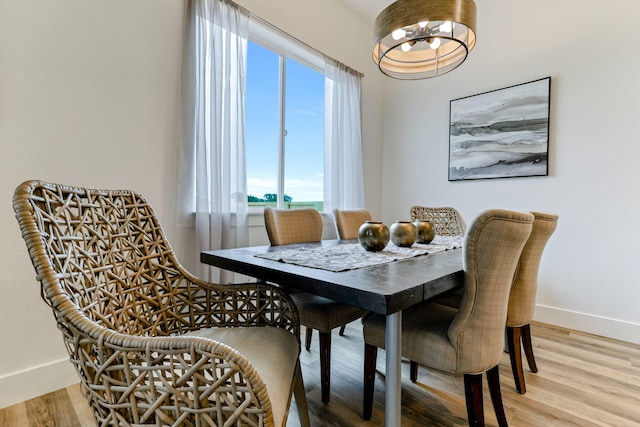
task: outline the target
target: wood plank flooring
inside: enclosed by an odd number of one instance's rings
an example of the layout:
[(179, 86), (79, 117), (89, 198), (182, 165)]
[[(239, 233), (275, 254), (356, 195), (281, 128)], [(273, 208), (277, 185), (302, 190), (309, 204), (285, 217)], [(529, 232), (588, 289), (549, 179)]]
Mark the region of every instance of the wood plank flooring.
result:
[[(640, 346), (542, 324), (534, 323), (532, 329), (534, 350), (539, 370), (537, 374), (529, 372), (525, 361), (526, 394), (520, 395), (515, 391), (508, 355), (504, 353), (500, 367), (503, 399), (509, 426), (582, 426), (640, 426)], [(315, 334), (311, 352), (302, 351), (303, 372), (312, 426), (382, 426), (384, 421), (384, 351), (379, 351), (378, 370), (373, 417), (368, 422), (361, 419), (363, 346), (360, 322), (354, 322), (348, 326), (345, 336), (339, 336), (335, 331), (332, 338), (331, 402), (327, 405), (321, 404), (317, 334)], [(409, 380), (409, 363), (403, 363), (402, 406), (402, 426), (467, 426), (462, 377), (420, 367), (418, 382), (413, 385)], [(49, 426), (72, 427), (95, 426), (91, 412), (76, 385), (0, 410), (0, 426), (37, 427)], [(488, 426), (497, 426), (485, 381), (485, 417)], [(286, 427), (299, 427), (298, 419), (294, 402)]]

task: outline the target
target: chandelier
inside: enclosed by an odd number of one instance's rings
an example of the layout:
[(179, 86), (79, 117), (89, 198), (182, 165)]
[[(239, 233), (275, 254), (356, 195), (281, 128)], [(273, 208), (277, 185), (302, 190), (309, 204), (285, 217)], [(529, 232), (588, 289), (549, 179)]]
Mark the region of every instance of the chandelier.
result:
[(476, 6), (473, 0), (398, 0), (382, 11), (376, 19), (374, 27), (374, 39), (373, 58), (382, 73), (394, 78), (407, 80), (424, 79), (439, 76), (455, 69), (463, 62), (476, 43)]

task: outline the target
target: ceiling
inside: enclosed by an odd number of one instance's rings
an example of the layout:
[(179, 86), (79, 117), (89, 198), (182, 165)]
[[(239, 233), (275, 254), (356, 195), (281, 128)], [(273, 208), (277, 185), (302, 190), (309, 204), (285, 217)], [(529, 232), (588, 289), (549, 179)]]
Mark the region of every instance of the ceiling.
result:
[(338, 0), (366, 22), (372, 25), (374, 22), (378, 14), (386, 7), (391, 4), (395, 0)]

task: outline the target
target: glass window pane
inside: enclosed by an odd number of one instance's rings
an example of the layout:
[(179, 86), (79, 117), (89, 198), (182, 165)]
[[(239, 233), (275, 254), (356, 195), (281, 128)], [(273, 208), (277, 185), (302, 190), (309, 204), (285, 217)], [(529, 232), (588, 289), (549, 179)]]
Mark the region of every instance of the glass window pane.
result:
[(247, 188), (250, 207), (276, 206), (277, 196), (278, 159), (279, 145), (279, 56), (273, 52), (253, 42), (249, 42), (247, 54), (246, 87), (246, 154)]
[(286, 66), (285, 122), (286, 125), (284, 182), (285, 208), (293, 208), (312, 207), (322, 211), (324, 195), (324, 76), (317, 72), (287, 57)]

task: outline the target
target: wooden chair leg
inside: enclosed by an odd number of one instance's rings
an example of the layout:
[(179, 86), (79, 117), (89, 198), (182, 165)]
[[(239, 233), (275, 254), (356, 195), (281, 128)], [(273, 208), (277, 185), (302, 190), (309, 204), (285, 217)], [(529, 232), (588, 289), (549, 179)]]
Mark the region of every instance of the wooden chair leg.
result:
[(521, 394), (526, 393), (526, 388), (522, 363), (521, 344), (520, 346), (521, 334), (521, 327), (507, 327), (507, 342), (509, 350), (509, 355), (515, 384), (517, 391)]
[(312, 338), (312, 333), (313, 329), (309, 327), (306, 327), (305, 342), (305, 347), (307, 351), (310, 351), (311, 342)]
[(365, 343), (364, 360), (364, 378), (363, 415), (363, 419), (370, 420), (372, 415), (373, 400), (374, 396), (375, 377), (377, 357), (378, 347), (371, 345)]
[(301, 368), (299, 361), (295, 371), (293, 389), (299, 420), (301, 427), (310, 427), (310, 422), (308, 409)]
[(416, 383), (417, 382), (418, 374), (418, 363), (413, 361), (410, 361), (410, 379), (412, 383)]
[(343, 325), (340, 327), (339, 334), (341, 336), (343, 336), (345, 332), (346, 326), (347, 325)]
[(529, 367), (532, 372), (537, 373), (538, 370), (533, 352), (533, 348), (531, 339), (530, 324), (525, 324), (527, 325), (522, 326), (522, 342), (524, 350), (528, 363)]
[(468, 421), (470, 427), (484, 427), (483, 397), (482, 384), (482, 374), (465, 374), (464, 376), (465, 396), (467, 409)]
[(499, 427), (506, 427), (508, 426), (502, 400), (500, 385), (499, 374), (499, 365), (497, 365), (486, 372), (487, 378), (491, 399), (498, 423)]
[(328, 404), (330, 399), (330, 384), (331, 340), (331, 332), (319, 332), (320, 352), (321, 378), (321, 389), (322, 401), (324, 404)]

